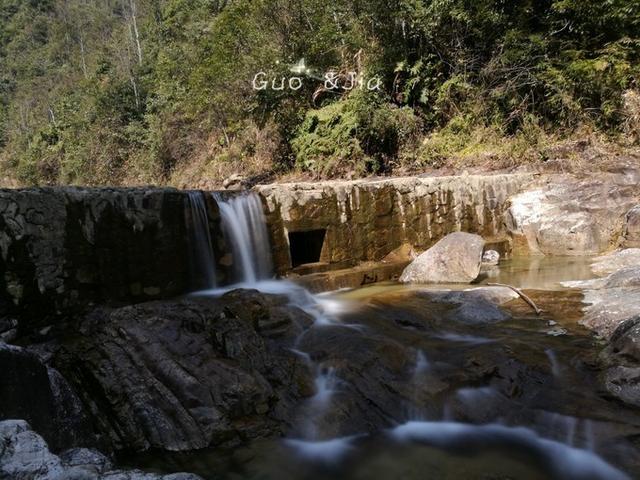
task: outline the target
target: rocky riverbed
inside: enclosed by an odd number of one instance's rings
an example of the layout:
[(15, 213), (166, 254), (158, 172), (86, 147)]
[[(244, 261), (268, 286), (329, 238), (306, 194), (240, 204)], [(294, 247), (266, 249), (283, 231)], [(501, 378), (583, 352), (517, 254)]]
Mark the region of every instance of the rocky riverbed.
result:
[[(5, 346), (0, 350), (4, 379), (0, 411), (5, 417), (26, 419), (38, 435), (26, 423), (2, 422), (3, 448), (0, 471), (19, 472), (6, 478), (57, 478), (58, 472), (77, 467), (77, 448), (86, 457), (82, 468), (98, 478), (143, 478), (140, 467), (166, 475), (182, 470), (208, 478), (233, 478), (263, 473), (270, 478), (334, 475), (338, 472), (356, 478), (376, 467), (371, 462), (384, 443), (416, 461), (411, 467), (386, 465), (386, 475), (398, 475), (436, 465), (451, 478), (464, 471), (469, 478), (485, 478), (486, 474), (522, 472), (521, 478), (623, 478), (640, 473), (640, 455), (634, 440), (640, 432), (639, 390), (633, 381), (640, 357), (635, 352), (638, 319), (633, 319), (619, 327), (609, 343), (602, 343), (580, 326), (583, 297), (579, 291), (525, 290), (545, 313), (537, 317), (523, 300), (506, 287), (483, 287), (464, 290), (416, 287), (366, 289), (294, 304), (304, 292), (290, 284), (278, 295), (243, 289), (112, 309), (102, 308), (53, 328), (41, 342), (24, 347)], [(473, 425), (501, 425), (504, 431), (477, 431), (481, 438), (493, 438), (496, 443), (480, 447), (467, 438)], [(585, 457), (579, 462), (559, 463), (551, 453), (565, 449)], [(489, 459), (507, 454), (505, 449), (517, 451), (516, 459), (495, 465)], [(412, 424), (418, 437), (399, 440), (392, 435), (401, 435)], [(116, 477), (108, 454), (128, 473)], [(583, 475), (585, 466), (596, 469), (587, 476), (567, 477), (563, 471)], [(440, 444), (450, 428), (464, 432)], [(477, 453), (472, 459), (456, 457), (469, 448)], [(270, 455), (292, 462), (282, 467)]]

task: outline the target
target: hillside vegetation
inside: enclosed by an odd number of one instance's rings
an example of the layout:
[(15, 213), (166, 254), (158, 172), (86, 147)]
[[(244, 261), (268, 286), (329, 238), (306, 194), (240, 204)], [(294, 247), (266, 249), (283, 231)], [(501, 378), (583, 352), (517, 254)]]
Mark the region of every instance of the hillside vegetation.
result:
[[(271, 0), (0, 0), (0, 170), (6, 184), (202, 184), (203, 179), (216, 181), (234, 173), (261, 178), (299, 174), (317, 178), (410, 172), (489, 159), (497, 167), (526, 162), (544, 162), (559, 142), (587, 138), (622, 149), (633, 148), (640, 139), (640, 3), (636, 0)], [(256, 90), (252, 82), (259, 71), (270, 80), (298, 76), (304, 79), (301, 89)], [(380, 79), (380, 88), (346, 88), (352, 71), (358, 80)], [(323, 88), (326, 72), (338, 80), (338, 89)]]

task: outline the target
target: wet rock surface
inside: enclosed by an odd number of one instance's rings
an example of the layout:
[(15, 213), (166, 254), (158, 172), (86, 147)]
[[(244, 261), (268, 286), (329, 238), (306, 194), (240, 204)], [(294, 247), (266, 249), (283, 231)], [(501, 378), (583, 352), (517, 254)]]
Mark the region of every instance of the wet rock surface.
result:
[(198, 475), (182, 473), (164, 475), (147, 473), (137, 470), (121, 470), (115, 469), (111, 461), (98, 451), (86, 449), (77, 449), (65, 451), (59, 456), (52, 453), (44, 439), (32, 430), (28, 423), (23, 420), (5, 420), (0, 422), (0, 478), (8, 480), (163, 480), (200, 480)]
[[(640, 472), (640, 456), (632, 441), (640, 432), (640, 414), (600, 395), (598, 348), (591, 337), (577, 323), (582, 296), (579, 292), (526, 291), (545, 312), (537, 317), (520, 298), (515, 298), (503, 288), (485, 287), (466, 291), (403, 291), (375, 294), (339, 316), (339, 321), (305, 328), (294, 345), (300, 361), (308, 366), (316, 380), (288, 411), (289, 419), (283, 433), (290, 439), (277, 447), (267, 446), (232, 454), (220, 468), (280, 479), (284, 467), (272, 467), (276, 457), (298, 466), (289, 475), (302, 478), (310, 464), (299, 464), (297, 454), (311, 462), (340, 458), (340, 452), (361, 451), (350, 456), (349, 468), (363, 468), (371, 461), (371, 442), (385, 431), (413, 419), (433, 421), (434, 433), (448, 421), (457, 429), (478, 425), (501, 423), (511, 435), (523, 434), (516, 426), (527, 427), (532, 442), (559, 442), (557, 447), (577, 449), (586, 458), (571, 467), (589, 471), (591, 450), (628, 471)], [(524, 468), (521, 478), (564, 478), (557, 473), (560, 464), (538, 466), (505, 466), (512, 475)], [(464, 478), (479, 478), (494, 467), (457, 471), (454, 458), (468, 466), (468, 460), (427, 451), (422, 455), (436, 455), (434, 462), (448, 465), (442, 473), (466, 471)], [(190, 464), (188, 457), (172, 457), (174, 461), (167, 471)], [(215, 478), (203, 466), (193, 471), (209, 478)], [(500, 322), (491, 314), (477, 316), (476, 312), (500, 312)], [(487, 436), (485, 447), (491, 453), (494, 437)], [(623, 473), (605, 466), (619, 478), (626, 478)], [(160, 465), (163, 461), (152, 456), (149, 464)], [(560, 337), (553, 333), (558, 326), (566, 331)], [(493, 462), (504, 466), (502, 455)], [(554, 319), (568, 319), (559, 326)], [(469, 322), (468, 310), (476, 310)], [(327, 475), (336, 475), (333, 465)], [(386, 442), (383, 449), (396, 448)], [(607, 478), (595, 472), (593, 478)], [(522, 451), (523, 459), (532, 452)]]
[[(629, 440), (640, 433), (640, 415), (599, 396), (597, 348), (575, 323), (562, 324), (565, 334), (556, 338), (552, 319), (575, 317), (581, 295), (570, 290), (565, 293), (526, 291), (545, 312), (540, 318), (508, 288), (483, 287), (467, 290), (403, 290), (373, 295), (341, 311), (339, 318), (314, 317), (292, 304), (290, 297), (237, 289), (216, 298), (196, 297), (172, 301), (156, 301), (120, 308), (100, 308), (84, 318), (54, 327), (46, 345), (33, 347), (62, 373), (90, 416), (100, 450), (130, 452), (149, 450), (168, 460), (168, 452), (185, 452), (216, 447), (216, 459), (226, 451), (240, 452), (238, 446), (285, 436), (313, 456), (318, 442), (334, 442), (339, 448), (342, 438), (372, 437), (409, 420), (430, 419), (479, 424), (499, 422), (527, 426), (543, 437), (571, 445), (585, 450), (595, 440), (595, 448), (608, 460), (629, 469), (640, 468), (640, 458)], [(51, 455), (43, 438), (24, 426), (27, 457), (1, 455), (11, 471), (88, 471), (97, 478), (148, 479), (140, 472), (117, 472), (103, 455), (83, 447)], [(160, 471), (191, 471), (213, 479), (220, 468), (234, 470), (240, 467), (205, 467), (188, 456)], [(124, 465), (151, 467), (142, 457), (134, 455)], [(616, 362), (609, 369), (629, 366)], [(47, 370), (36, 358), (37, 368)], [(79, 441), (74, 447), (90, 446)]]
[(77, 395), (58, 371), (45, 365), (35, 354), (17, 346), (0, 343), (0, 419), (15, 418), (25, 419), (56, 449), (69, 448), (82, 445), (95, 445), (95, 439), (92, 434), (87, 416)]
[(470, 283), (479, 276), (485, 242), (483, 238), (477, 235), (461, 232), (456, 232), (448, 235), (438, 242), (432, 247), (417, 257), (402, 273), (400, 281), (404, 283)]
[(611, 336), (609, 344), (601, 355), (601, 359), (607, 368), (603, 375), (603, 381), (607, 391), (616, 398), (628, 404), (640, 407), (640, 315), (620, 324)]
[(281, 431), (288, 419), (287, 412), (310, 387), (309, 370), (288, 348), (310, 320), (304, 312), (286, 306), (286, 299), (247, 291), (229, 292), (218, 300), (192, 299), (175, 302), (153, 302), (111, 310), (98, 310), (85, 319), (63, 340), (55, 355), (55, 364), (75, 387), (90, 410), (96, 430), (102, 433), (104, 441), (114, 448), (184, 450), (203, 448), (211, 445), (235, 443), (260, 436), (273, 435)]

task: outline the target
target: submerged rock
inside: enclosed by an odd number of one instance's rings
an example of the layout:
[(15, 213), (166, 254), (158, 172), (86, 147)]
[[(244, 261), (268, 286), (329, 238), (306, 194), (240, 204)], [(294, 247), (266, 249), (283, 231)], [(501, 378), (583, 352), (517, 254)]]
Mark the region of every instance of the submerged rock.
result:
[(443, 321), (450, 321), (473, 325), (478, 325), (495, 323), (511, 319), (510, 315), (498, 306), (513, 299), (518, 296), (512, 291), (509, 293), (499, 287), (485, 287), (466, 291), (454, 291), (441, 293), (435, 292), (423, 294), (429, 296), (433, 301), (449, 305), (453, 308), (442, 315)]
[(484, 242), (483, 238), (478, 235), (461, 232), (456, 232), (448, 235), (414, 260), (404, 271), (400, 278), (400, 282), (409, 283), (469, 283), (476, 279), (480, 272)]
[(513, 289), (502, 286), (483, 286), (464, 291), (466, 295), (469, 299), (477, 298), (481, 298), (495, 305), (502, 305), (515, 299), (519, 298), (519, 296)]
[(148, 473), (137, 470), (114, 470), (111, 461), (98, 451), (83, 449), (76, 449), (64, 452), (59, 456), (51, 453), (47, 444), (43, 438), (33, 431), (27, 422), (23, 420), (5, 420), (0, 422), (0, 478), (15, 480), (66, 480), (70, 479), (85, 480), (202, 480), (196, 475), (183, 473), (168, 475), (161, 475)]

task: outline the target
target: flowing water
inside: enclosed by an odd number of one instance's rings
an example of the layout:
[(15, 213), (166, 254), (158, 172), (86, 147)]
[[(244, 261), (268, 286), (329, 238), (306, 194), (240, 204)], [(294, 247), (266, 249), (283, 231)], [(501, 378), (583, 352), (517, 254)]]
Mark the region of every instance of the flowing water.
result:
[(188, 192), (189, 208), (188, 216), (187, 220), (190, 225), (190, 230), (192, 250), (191, 261), (191, 273), (196, 288), (216, 288), (215, 262), (211, 238), (208, 212), (204, 193), (199, 191)]
[(220, 211), (222, 228), (228, 245), (230, 246), (233, 258), (234, 278), (235, 282), (242, 282), (251, 283), (272, 276), (272, 264), (268, 233), (262, 207), (261, 201), (258, 195), (254, 193), (245, 193), (224, 198), (221, 194), (214, 194)]
[[(148, 464), (164, 472), (191, 470), (206, 478), (317, 479), (456, 478), (581, 479), (623, 479), (639, 473), (640, 459), (632, 440), (640, 431), (640, 415), (599, 395), (594, 364), (598, 346), (590, 335), (571, 324), (565, 325), (569, 333), (560, 337), (549, 335), (548, 319), (515, 318), (499, 324), (481, 325), (454, 324), (438, 321), (440, 313), (427, 298), (410, 292), (400, 297), (382, 294), (333, 317), (333, 323), (315, 324), (295, 345), (301, 361), (315, 371), (315, 393), (297, 407), (291, 428), (284, 437), (254, 441), (242, 447), (148, 458)], [(413, 326), (404, 321), (413, 318)]]
[(289, 302), (311, 315), (315, 322), (289, 348), (315, 376), (315, 392), (291, 412), (292, 424), (282, 438), (259, 439), (239, 447), (208, 449), (199, 452), (136, 456), (134, 464), (162, 472), (191, 471), (209, 479), (478, 479), (625, 479), (640, 475), (640, 456), (635, 439), (640, 438), (640, 414), (599, 394), (597, 355), (601, 347), (589, 332), (577, 325), (582, 299), (580, 292), (559, 289), (558, 282), (589, 278), (588, 259), (542, 260), (503, 262), (498, 270), (489, 271), (490, 281), (540, 289), (532, 295), (546, 313), (537, 318), (519, 298), (503, 306), (512, 315), (495, 322), (491, 310), (481, 311), (488, 321), (465, 322), (466, 311), (442, 300), (443, 287), (406, 287), (388, 283), (335, 294), (314, 295), (290, 282), (262, 280), (269, 270), (270, 257), (261, 250), (258, 205), (247, 196), (218, 201), (227, 237), (242, 268), (238, 284), (196, 293), (214, 297), (236, 288), (251, 288), (287, 296)]

